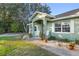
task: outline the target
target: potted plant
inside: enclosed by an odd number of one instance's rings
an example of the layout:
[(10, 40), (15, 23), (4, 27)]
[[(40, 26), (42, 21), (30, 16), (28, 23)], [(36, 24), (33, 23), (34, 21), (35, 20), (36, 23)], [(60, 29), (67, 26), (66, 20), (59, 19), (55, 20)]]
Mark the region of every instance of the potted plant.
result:
[(58, 41), (58, 46), (61, 47), (63, 45), (59, 42)]
[(68, 46), (68, 47), (70, 50), (74, 50), (75, 48), (75, 42), (70, 42)]
[(48, 39), (44, 39), (44, 42), (47, 43), (48, 41)]

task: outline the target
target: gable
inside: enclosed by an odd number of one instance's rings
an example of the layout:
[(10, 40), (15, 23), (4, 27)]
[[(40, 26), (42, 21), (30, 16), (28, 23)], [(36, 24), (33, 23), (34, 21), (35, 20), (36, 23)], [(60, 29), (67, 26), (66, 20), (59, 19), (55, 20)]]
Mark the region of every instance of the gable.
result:
[(40, 20), (38, 19), (44, 20), (42, 19), (46, 17), (49, 18), (56, 18), (53, 16), (45, 13), (39, 12), (35, 12), (30, 18), (31, 23), (33, 21)]
[(46, 15), (44, 14), (36, 14), (31, 20), (31, 21), (35, 21), (40, 19), (45, 18)]

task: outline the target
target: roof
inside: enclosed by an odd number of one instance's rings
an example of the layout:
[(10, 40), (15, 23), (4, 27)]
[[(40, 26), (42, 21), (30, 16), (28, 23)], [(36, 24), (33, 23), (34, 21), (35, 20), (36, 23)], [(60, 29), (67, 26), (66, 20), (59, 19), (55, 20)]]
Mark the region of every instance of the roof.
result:
[(76, 14), (78, 11), (79, 13), (79, 8), (77, 9), (73, 9), (75, 10), (68, 11), (64, 13), (56, 15), (56, 19), (57, 18), (68, 16)]
[(50, 21), (54, 21), (61, 20), (72, 18), (79, 17), (79, 15), (72, 15), (70, 16), (63, 17), (52, 19), (54, 20), (50, 20)]
[(37, 11), (28, 19), (32, 19), (36, 14), (46, 14), (46, 16), (52, 18), (57, 18), (55, 16), (47, 14), (48, 13), (44, 13), (42, 12)]
[(79, 12), (79, 8), (74, 10), (73, 10), (60, 14), (55, 16), (49, 15), (49, 14), (37, 11), (30, 17), (30, 20), (38, 14), (45, 14), (46, 16), (44, 17), (47, 17), (52, 18), (48, 21), (53, 21), (66, 19), (77, 17), (79, 17), (79, 14), (76, 14)]

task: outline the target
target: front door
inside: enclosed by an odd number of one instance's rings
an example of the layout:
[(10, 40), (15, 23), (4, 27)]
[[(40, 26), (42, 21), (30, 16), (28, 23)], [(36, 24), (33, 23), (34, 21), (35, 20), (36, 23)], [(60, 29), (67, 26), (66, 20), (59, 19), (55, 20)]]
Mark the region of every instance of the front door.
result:
[(39, 32), (38, 25), (35, 25), (34, 28), (34, 36), (37, 37), (39, 36)]

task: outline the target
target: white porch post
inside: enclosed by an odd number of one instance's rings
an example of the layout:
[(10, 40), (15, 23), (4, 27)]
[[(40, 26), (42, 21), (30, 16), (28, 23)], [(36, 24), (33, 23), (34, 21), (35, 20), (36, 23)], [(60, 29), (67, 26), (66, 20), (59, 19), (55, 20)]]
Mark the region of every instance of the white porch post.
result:
[(42, 38), (46, 38), (47, 34), (46, 36), (47, 26), (47, 21), (44, 17), (43, 22), (43, 35), (44, 37)]
[(32, 37), (34, 33), (34, 25), (32, 21)]
[(28, 33), (29, 35), (31, 31), (30, 30), (30, 26), (31, 24), (30, 23), (26, 25), (28, 25)]

